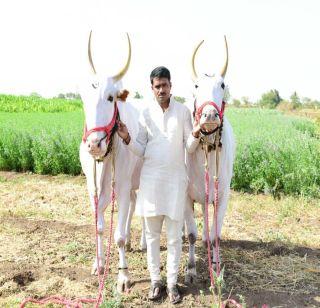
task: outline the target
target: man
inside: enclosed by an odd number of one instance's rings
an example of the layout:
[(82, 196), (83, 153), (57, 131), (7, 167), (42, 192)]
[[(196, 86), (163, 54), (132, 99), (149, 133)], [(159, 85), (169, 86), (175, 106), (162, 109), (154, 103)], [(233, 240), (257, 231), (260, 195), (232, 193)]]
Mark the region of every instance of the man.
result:
[(119, 121), (118, 133), (130, 150), (137, 155), (145, 158), (141, 172), (140, 186), (137, 198), (136, 214), (144, 217), (146, 229), (147, 255), (148, 267), (151, 279), (151, 288), (149, 294), (149, 299), (154, 300), (160, 298), (163, 287), (160, 275), (160, 236), (163, 222), (165, 220), (167, 241), (167, 292), (171, 303), (175, 304), (182, 300), (177, 287), (177, 280), (182, 246), (181, 241), (181, 232), (184, 219), (184, 212), (187, 189), (187, 175), (185, 163), (185, 147), (191, 154), (199, 143), (200, 126), (196, 125), (192, 131), (191, 115), (186, 106), (175, 101), (171, 94), (171, 78), (169, 70), (164, 67), (157, 67), (151, 73), (150, 78), (154, 99), (143, 111), (139, 123), (139, 132), (136, 140), (132, 140), (126, 126)]

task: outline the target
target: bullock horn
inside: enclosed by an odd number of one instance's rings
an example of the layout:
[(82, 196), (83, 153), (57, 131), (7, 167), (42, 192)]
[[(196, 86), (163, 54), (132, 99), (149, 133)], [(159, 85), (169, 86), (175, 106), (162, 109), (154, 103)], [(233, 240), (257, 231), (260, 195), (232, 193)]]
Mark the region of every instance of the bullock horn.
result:
[(91, 43), (92, 29), (90, 32), (88, 44), (88, 56), (90, 64), (91, 67), (94, 74), (96, 74), (96, 71), (93, 64), (91, 52)]
[(128, 33), (125, 34), (127, 34), (128, 44), (129, 49), (128, 54), (127, 61), (124, 67), (123, 68), (117, 75), (113, 76), (114, 81), (118, 82), (117, 81), (121, 80), (126, 73), (129, 67), (131, 59), (131, 44), (130, 39)]
[(221, 72), (221, 76), (224, 78), (226, 74), (228, 65), (228, 46), (226, 36), (224, 36), (225, 43), (226, 57), (224, 66)]
[(194, 82), (197, 78), (198, 78), (195, 67), (195, 57), (198, 50), (201, 45), (203, 44), (204, 40), (202, 40), (197, 46), (194, 50), (192, 57), (191, 66), (192, 64), (192, 78)]

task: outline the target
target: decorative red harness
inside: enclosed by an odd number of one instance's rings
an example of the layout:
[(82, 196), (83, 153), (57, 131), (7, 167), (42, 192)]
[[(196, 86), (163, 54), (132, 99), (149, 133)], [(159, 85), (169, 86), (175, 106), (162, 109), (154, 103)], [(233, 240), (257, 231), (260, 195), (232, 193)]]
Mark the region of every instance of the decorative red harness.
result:
[(222, 120), (224, 115), (225, 103), (226, 105), (225, 101), (222, 101), (222, 105), (221, 110), (218, 105), (212, 101), (206, 101), (208, 102), (204, 102), (197, 110), (195, 103), (195, 110), (194, 114), (196, 121), (199, 121), (202, 114), (203, 108), (208, 105), (210, 105), (214, 107), (218, 112), (220, 120), (221, 122)]
[(90, 129), (88, 132), (87, 127), (85, 123), (84, 131), (82, 139), (83, 142), (86, 142), (89, 135), (94, 132), (102, 131), (106, 132), (107, 143), (109, 141), (110, 141), (111, 136), (116, 125), (117, 118), (119, 117), (119, 113), (117, 105), (117, 102), (115, 102), (114, 105), (114, 112), (113, 117), (111, 121), (108, 125), (100, 127), (97, 127)]

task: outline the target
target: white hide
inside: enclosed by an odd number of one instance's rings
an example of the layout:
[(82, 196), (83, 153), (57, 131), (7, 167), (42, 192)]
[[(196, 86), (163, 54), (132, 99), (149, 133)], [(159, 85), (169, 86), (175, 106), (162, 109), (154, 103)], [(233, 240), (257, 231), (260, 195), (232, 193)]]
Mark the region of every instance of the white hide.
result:
[[(221, 138), (222, 146), (220, 156), (219, 181), (219, 189), (222, 193), (226, 190), (229, 191), (230, 184), (232, 176), (233, 164), (235, 152), (235, 142), (232, 128), (226, 116), (224, 116), (223, 121), (222, 140)], [(194, 153), (190, 154), (187, 154), (187, 167), (189, 179), (189, 194), (192, 200), (201, 204), (204, 204), (205, 199), (204, 164), (204, 152), (200, 144)], [(209, 77), (205, 76), (196, 82), (197, 86), (195, 93), (197, 101), (197, 108), (199, 108), (203, 102), (212, 101), (216, 103), (221, 110), (224, 92), (221, 86), (223, 82), (222, 77)], [(209, 155), (209, 160), (210, 188), (213, 189), (213, 178), (215, 171), (214, 153), (212, 150)], [(188, 103), (187, 105), (191, 112), (195, 111), (193, 101), (192, 104)], [(209, 198), (209, 203), (212, 203), (214, 195), (212, 189)], [(213, 139), (213, 135), (210, 135), (204, 138)]]
[[(189, 186), (188, 190), (189, 198), (185, 215), (186, 222), (189, 238), (189, 257), (188, 268), (186, 274), (186, 282), (194, 281), (196, 275), (195, 266), (195, 245), (190, 238), (197, 238), (197, 229), (192, 208), (194, 202), (202, 205), (204, 211), (205, 199), (205, 154), (200, 143), (195, 152), (191, 154), (187, 154), (187, 166), (189, 181)], [(232, 176), (235, 153), (235, 142), (232, 128), (226, 116), (224, 116), (223, 121), (222, 139), (221, 137), (222, 146), (220, 154), (220, 160), (218, 176), (219, 183), (218, 218), (218, 236), (220, 239), (223, 220), (226, 212), (230, 189), (230, 185)], [(212, 77), (204, 76), (197, 80), (194, 94), (196, 99), (196, 105), (198, 109), (204, 102), (213, 101), (221, 109), (224, 93), (222, 86), (223, 78), (220, 76)], [(214, 151), (213, 150), (208, 154), (209, 177), (209, 206), (213, 203), (214, 197), (214, 189), (215, 161)], [(210, 237), (211, 244), (214, 240), (215, 234), (214, 220), (213, 222), (210, 216), (211, 224), (208, 228), (211, 230)], [(206, 136), (204, 138), (212, 143), (214, 142), (214, 134)], [(190, 102), (188, 105), (190, 112), (194, 112), (194, 102)], [(205, 230), (203, 227), (202, 241), (206, 241)], [(213, 262), (220, 258), (213, 253)], [(211, 105), (208, 109), (214, 109)], [(203, 218), (206, 218), (203, 210)]]
[[(141, 161), (132, 153), (128, 149), (115, 132), (113, 139), (113, 144), (112, 149), (115, 159), (115, 188), (118, 220), (114, 235), (119, 251), (119, 268), (123, 268), (126, 270), (120, 270), (118, 278), (118, 291), (127, 290), (130, 281), (125, 257), (124, 246), (126, 239), (126, 226), (128, 215), (132, 190), (137, 188), (139, 184), (136, 175), (139, 175), (139, 171), (141, 167)], [(110, 203), (111, 183), (111, 153), (104, 157), (107, 147), (106, 140), (104, 138), (93, 154), (88, 145), (95, 140), (99, 140), (105, 136), (105, 132), (94, 132), (88, 136), (87, 141), (80, 144), (80, 159), (82, 168), (86, 176), (89, 195), (91, 205), (94, 211), (94, 179), (93, 175), (94, 159), (95, 157), (103, 160), (97, 163), (97, 187), (99, 201), (98, 220), (98, 248), (99, 270), (97, 267), (97, 259), (93, 266), (93, 272), (101, 271), (105, 261), (105, 247), (103, 247), (103, 233), (109, 230), (109, 221), (106, 226), (104, 219), (104, 212), (106, 208)], [(81, 89), (81, 95), (83, 102), (85, 115), (87, 126), (87, 130), (109, 124), (113, 116), (114, 110), (114, 102), (110, 102), (108, 99), (111, 95), (114, 99), (121, 88), (121, 82), (114, 83), (112, 78), (103, 79), (95, 75), (90, 77)], [(139, 102), (134, 103), (117, 101), (117, 104), (121, 121), (126, 124), (132, 138), (136, 138), (138, 132)], [(133, 173), (135, 173), (134, 182), (133, 179)]]

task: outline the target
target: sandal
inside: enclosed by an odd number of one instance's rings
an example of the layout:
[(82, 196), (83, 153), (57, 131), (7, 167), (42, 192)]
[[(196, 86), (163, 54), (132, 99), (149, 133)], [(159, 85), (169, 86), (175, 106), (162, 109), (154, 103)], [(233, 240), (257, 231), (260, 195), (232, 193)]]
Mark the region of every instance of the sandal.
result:
[(148, 294), (148, 299), (151, 300), (156, 300), (160, 298), (161, 297), (164, 286), (162, 282), (160, 281), (155, 281), (151, 283), (150, 290)]
[(167, 287), (167, 292), (169, 299), (170, 303), (172, 304), (176, 304), (180, 302), (181, 302), (182, 299), (178, 289), (177, 285), (174, 285), (170, 287)]

